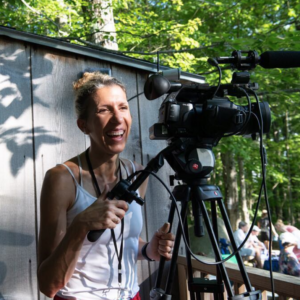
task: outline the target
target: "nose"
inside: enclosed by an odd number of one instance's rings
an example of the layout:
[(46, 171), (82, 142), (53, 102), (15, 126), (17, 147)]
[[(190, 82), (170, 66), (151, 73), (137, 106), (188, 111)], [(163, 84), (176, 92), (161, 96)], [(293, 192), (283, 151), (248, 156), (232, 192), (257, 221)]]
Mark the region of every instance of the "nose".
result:
[(112, 121), (116, 123), (121, 123), (123, 120), (123, 116), (121, 112), (117, 110), (115, 111), (114, 112), (112, 117)]

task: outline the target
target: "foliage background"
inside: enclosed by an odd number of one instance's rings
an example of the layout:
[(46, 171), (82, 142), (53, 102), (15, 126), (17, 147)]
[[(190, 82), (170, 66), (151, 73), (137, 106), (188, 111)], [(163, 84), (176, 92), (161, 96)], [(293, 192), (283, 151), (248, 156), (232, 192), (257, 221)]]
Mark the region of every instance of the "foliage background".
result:
[[(299, 19), (300, 1), (259, 0), (255, 1), (242, 0), (238, 2), (227, 0), (218, 1), (192, 0), (95, 0), (91, 1), (85, 0), (0, 0), (0, 19), (2, 25), (37, 34), (45, 35), (92, 47), (103, 49), (103, 43), (93, 44), (95, 34), (101, 34), (103, 40), (117, 41), (120, 53), (157, 63), (158, 54), (160, 64), (176, 68), (181, 67), (184, 71), (204, 75), (208, 83), (215, 85), (218, 77), (213, 68), (206, 63), (208, 57), (229, 56), (233, 50), (256, 50), (259, 54), (265, 51), (300, 50), (300, 24)], [(269, 102), (272, 113), (272, 124), (270, 132), (264, 140), (268, 155), (267, 186), (273, 221), (279, 219), (300, 227), (300, 193), (299, 184), (300, 180), (298, 162), (300, 152), (299, 141), (300, 124), (299, 85), (300, 73), (299, 69), (264, 69), (258, 66), (251, 74), (251, 81), (259, 83), (259, 99)], [(258, 146), (258, 141), (253, 141), (240, 136), (235, 136), (228, 138), (224, 138), (214, 150), (217, 161), (215, 172), (212, 177), (212, 182), (220, 186), (232, 221), (235, 223), (242, 219), (249, 220), (253, 214), (262, 178)], [(107, 14), (112, 13), (106, 8), (113, 8), (115, 32), (108, 32), (103, 30)], [(223, 76), (223, 83), (230, 82), (232, 72), (224, 67)], [(236, 103), (246, 105), (245, 99), (231, 99)], [(260, 211), (266, 207), (262, 203)]]

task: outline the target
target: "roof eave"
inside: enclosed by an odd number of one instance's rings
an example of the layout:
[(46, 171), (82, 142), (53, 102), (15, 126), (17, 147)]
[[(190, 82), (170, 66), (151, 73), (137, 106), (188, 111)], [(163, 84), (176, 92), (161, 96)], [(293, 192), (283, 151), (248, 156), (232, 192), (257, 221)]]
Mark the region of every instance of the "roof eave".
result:
[[(112, 62), (126, 66), (151, 72), (156, 72), (157, 68), (157, 65), (146, 61), (129, 57), (112, 51), (99, 49), (95, 49), (90, 47), (77, 45), (55, 38), (24, 32), (13, 29), (8, 27), (0, 26), (0, 35), (34, 44), (46, 46), (52, 48), (58, 49), (76, 54), (94, 58), (99, 59), (105, 61)], [(191, 81), (206, 82), (204, 77), (186, 72), (181, 72), (181, 79)], [(160, 66), (161, 70), (171, 69), (169, 67)]]

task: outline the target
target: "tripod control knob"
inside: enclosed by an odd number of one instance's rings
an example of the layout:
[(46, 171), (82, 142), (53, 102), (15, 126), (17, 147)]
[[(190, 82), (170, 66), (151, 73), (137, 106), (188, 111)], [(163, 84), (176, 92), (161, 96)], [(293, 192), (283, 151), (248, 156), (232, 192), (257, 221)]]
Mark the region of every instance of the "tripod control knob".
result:
[(186, 167), (187, 170), (186, 171), (193, 174), (197, 174), (201, 173), (202, 169), (202, 163), (195, 159), (190, 159), (187, 164)]

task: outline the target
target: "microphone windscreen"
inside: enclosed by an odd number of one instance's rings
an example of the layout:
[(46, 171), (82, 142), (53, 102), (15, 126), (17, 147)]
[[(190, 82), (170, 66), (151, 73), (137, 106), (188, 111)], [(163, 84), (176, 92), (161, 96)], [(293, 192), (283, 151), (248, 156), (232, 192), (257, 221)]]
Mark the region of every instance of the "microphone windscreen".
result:
[(144, 93), (147, 99), (149, 100), (153, 100), (158, 98), (162, 96), (167, 93), (170, 89), (171, 86), (169, 81), (167, 79), (160, 75), (154, 75), (150, 77), (149, 77), (146, 82), (144, 86)]
[(260, 57), (259, 65), (265, 68), (269, 69), (270, 68), (295, 68), (300, 67), (300, 51), (268, 51), (261, 54)]

